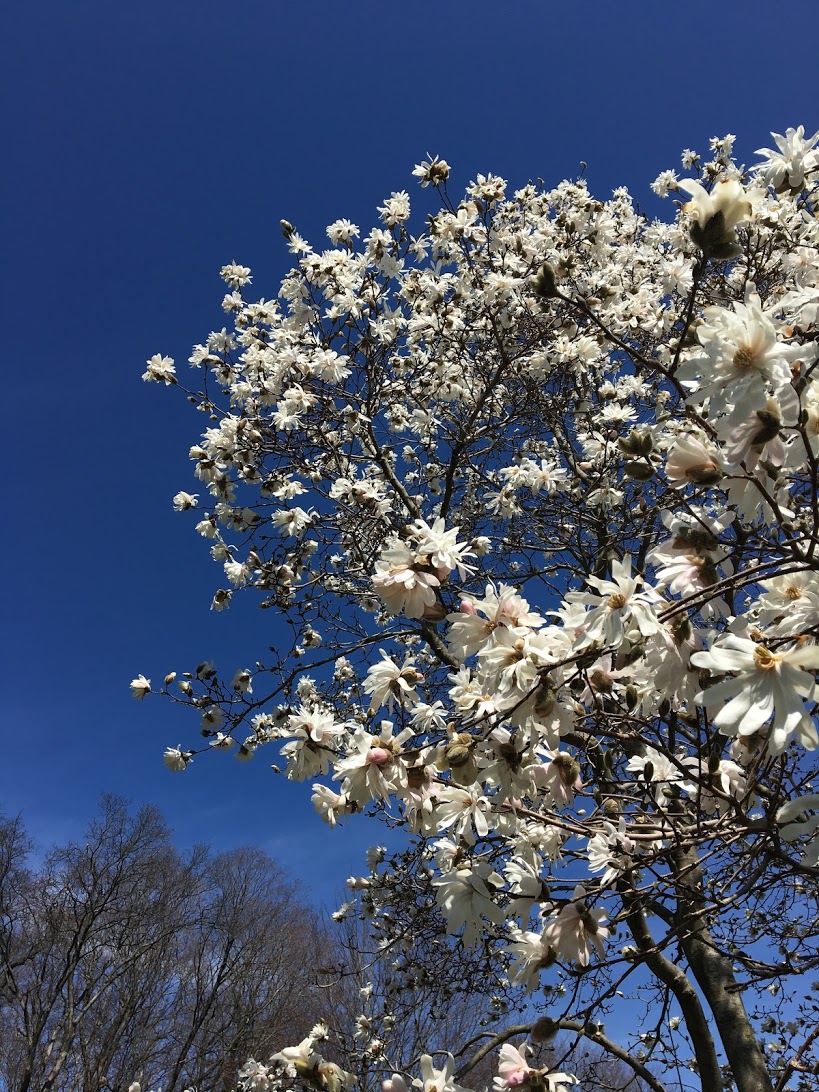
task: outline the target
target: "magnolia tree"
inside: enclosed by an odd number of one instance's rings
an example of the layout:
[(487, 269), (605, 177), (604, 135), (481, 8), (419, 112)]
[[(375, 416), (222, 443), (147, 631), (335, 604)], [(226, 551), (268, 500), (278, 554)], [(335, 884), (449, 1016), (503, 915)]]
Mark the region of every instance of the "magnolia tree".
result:
[[(604, 202), (591, 196), (583, 179), (509, 193), (502, 177), (477, 175), (460, 201), (448, 192), (449, 164), (435, 157), (413, 171), (436, 207), (414, 232), (407, 192), (391, 193), (368, 235), (346, 219), (328, 226), (329, 249), (316, 250), (286, 221), (282, 226), (295, 262), (274, 299), (252, 300), (249, 268), (224, 266), (230, 327), (211, 333), (189, 358), (198, 380), (186, 388), (169, 357), (153, 356), (143, 378), (183, 389), (209, 423), (191, 454), (202, 494), (177, 493), (178, 510), (198, 509), (197, 529), (226, 575), (212, 606), (221, 612), (241, 589), (253, 589), (280, 620), (271, 659), (221, 675), (208, 663), (155, 687), (142, 675), (131, 684), (136, 698), (159, 692), (198, 711), (205, 744), (168, 748), (164, 762), (178, 772), (210, 750), (276, 751), (286, 778), (313, 781), (313, 803), (329, 828), (358, 814), (379, 814), (413, 839), (405, 854), (370, 853), (369, 874), (354, 881), (383, 949), (397, 954), (392, 991), (412, 990), (414, 935), (435, 912), (498, 997), (471, 1043), (432, 1043), (420, 1058), (390, 1053), (390, 998), (362, 993), (357, 1062), (326, 1061), (325, 1028), (241, 1072), (242, 1089), (290, 1088), (295, 1077), (327, 1092), (354, 1087), (365, 1067), (392, 1091), (455, 1092), (489, 1052), (499, 1058), (496, 1088), (561, 1089), (575, 1080), (538, 1046), (561, 1030), (593, 1042), (630, 1067), (636, 1088), (761, 1091), (816, 1088), (819, 951), (819, 796), (811, 784), (819, 664), (819, 139), (800, 128), (779, 137), (750, 170), (732, 159), (733, 136), (712, 140), (710, 160), (685, 150), (682, 172), (665, 171), (651, 187), (669, 200), (667, 217), (649, 220), (622, 187)], [(508, 1022), (504, 994), (528, 997), (530, 1021)]]

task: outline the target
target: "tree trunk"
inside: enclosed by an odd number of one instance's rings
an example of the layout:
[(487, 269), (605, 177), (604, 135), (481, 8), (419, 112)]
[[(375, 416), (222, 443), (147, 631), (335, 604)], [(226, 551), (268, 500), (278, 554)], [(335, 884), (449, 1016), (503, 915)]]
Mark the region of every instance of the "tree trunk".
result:
[(677, 912), (675, 919), (683, 949), (692, 972), (712, 1013), (738, 1092), (773, 1092), (773, 1085), (767, 1065), (745, 1008), (730, 958), (720, 951), (709, 931), (706, 922), (706, 906), (702, 872), (696, 851), (692, 848), (676, 852), (674, 861), (677, 880)]

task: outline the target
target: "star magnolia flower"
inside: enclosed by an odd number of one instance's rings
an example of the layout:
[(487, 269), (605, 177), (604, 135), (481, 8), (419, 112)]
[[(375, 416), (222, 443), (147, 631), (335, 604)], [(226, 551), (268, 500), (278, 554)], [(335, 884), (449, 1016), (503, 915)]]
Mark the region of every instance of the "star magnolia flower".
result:
[(803, 669), (819, 670), (819, 647), (799, 645), (773, 652), (749, 639), (729, 634), (708, 651), (695, 653), (691, 658), (692, 665), (720, 674), (731, 672), (737, 673), (695, 696), (698, 703), (709, 707), (727, 699), (727, 703), (713, 717), (713, 725), (731, 736), (751, 736), (773, 719), (770, 731), (769, 750), (774, 756), (783, 752), (794, 732), (807, 749), (814, 749), (819, 741), (815, 727), (805, 707), (803, 699), (813, 700), (816, 690), (815, 679)]
[(448, 615), (447, 620), (451, 623), (447, 639), (450, 649), (460, 659), (465, 659), (476, 652), (491, 639), (498, 627), (509, 628), (522, 637), (529, 628), (538, 628), (546, 622), (542, 616), (531, 611), (528, 601), (518, 594), (517, 588), (502, 583), (497, 587), (491, 583), (486, 586), (484, 599), (463, 599), (458, 612)]
[(403, 1077), (399, 1074), (393, 1073), (391, 1078), (382, 1082), (382, 1092), (407, 1092), (407, 1086)]
[(635, 625), (644, 637), (657, 632), (662, 628), (656, 616), (656, 605), (662, 601), (652, 588), (639, 592), (644, 580), (639, 575), (631, 577), (631, 558), (627, 554), (622, 562), (616, 560), (612, 562), (612, 580), (588, 576), (586, 582), (596, 588), (600, 594), (589, 592), (569, 592), (566, 597), (568, 601), (593, 605), (583, 622), (576, 648), (582, 648), (595, 643), (617, 647), (623, 642), (626, 632)]
[(167, 385), (176, 383), (174, 362), (172, 358), (156, 354), (147, 361), (147, 370), (142, 374), (142, 379), (147, 382), (163, 382)]
[(454, 1081), (454, 1059), (451, 1054), (447, 1054), (447, 1059), (443, 1069), (435, 1069), (431, 1055), (423, 1054), (420, 1059), (421, 1078), (413, 1080), (413, 1087), (417, 1088), (424, 1092), (469, 1092), (461, 1086)]
[(196, 506), (198, 502), (198, 495), (193, 495), (183, 491), (179, 491), (173, 498), (173, 506), (176, 511), (186, 511)]
[(483, 793), (479, 785), (472, 786), (468, 789), (450, 785), (438, 789), (435, 812), (439, 832), (452, 827), (455, 833), (461, 836), (467, 844), (474, 845), (477, 836), (485, 839), (490, 829), (487, 815), (491, 810), (491, 802)]
[[(777, 399), (769, 398), (765, 409), (757, 409), (731, 432), (724, 447), (726, 461), (736, 466), (743, 462), (749, 471), (754, 471), (763, 454), (767, 461), (776, 466), (781, 466), (786, 456), (786, 448), (778, 433), (783, 423), (781, 409)], [(782, 393), (793, 394), (793, 387), (785, 386)]]
[(318, 1023), (313, 1027), (308, 1035), (297, 1046), (285, 1048), (271, 1056), (271, 1062), (282, 1062), (291, 1076), (295, 1076), (298, 1070), (302, 1071), (316, 1064), (320, 1057), (314, 1050), (316, 1043), (326, 1039), (328, 1035), (327, 1027), (322, 1023)]
[(164, 763), (171, 772), (180, 772), (184, 770), (192, 759), (191, 753), (183, 751), (180, 747), (168, 747), (165, 752), (163, 758)]
[(363, 687), (364, 693), (372, 695), (370, 711), (373, 712), (384, 704), (391, 713), (395, 700), (401, 705), (417, 700), (416, 685), (423, 680), (423, 675), (415, 667), (415, 657), (409, 657), (399, 666), (384, 650), (380, 650), (381, 661), (369, 667)]
[(490, 889), (503, 886), (503, 879), (485, 863), (479, 861), (433, 878), (432, 883), (436, 890), (436, 900), (443, 910), (447, 920), (447, 931), (452, 934), (457, 932), (463, 926), (462, 938), (464, 945), (468, 947), (474, 944), (478, 938), (482, 918), (487, 918), (499, 926), (506, 921), (506, 913), (493, 901)]
[(430, 571), (423, 571), (427, 558), (421, 559), (403, 542), (395, 541), (385, 548), (376, 562), (376, 571), (372, 578), (373, 586), (390, 613), (398, 615), (403, 610), (407, 617), (418, 618), (422, 616), (425, 609), (434, 605), (436, 601), (435, 589), (440, 586), (440, 579)]
[(693, 435), (687, 434), (679, 437), (669, 452), (666, 464), (666, 475), (673, 486), (681, 488), (688, 484), (703, 485), (713, 485), (719, 482), (724, 475), (719, 463), (718, 456), (699, 439)]
[(573, 1086), (579, 1083), (576, 1077), (557, 1071), (550, 1073), (545, 1069), (533, 1069), (525, 1059), (530, 1045), (525, 1043), (518, 1048), (508, 1043), (501, 1046), (498, 1074), (493, 1080), (494, 1092), (508, 1092), (525, 1084), (534, 1076), (538, 1086), (546, 1092), (559, 1092), (567, 1086)]
[(636, 848), (635, 842), (627, 835), (625, 820), (622, 816), (617, 829), (609, 821), (604, 821), (603, 830), (590, 838), (587, 847), (590, 872), (603, 872), (600, 881), (603, 887), (608, 886), (629, 863), (630, 859)]
[(529, 1046), (523, 1043), (519, 1049), (508, 1043), (501, 1046), (498, 1070), (498, 1076), (493, 1082), (498, 1092), (502, 1092), (502, 1090), (516, 1088), (525, 1083), (533, 1071), (526, 1061), (525, 1056)]
[(579, 885), (574, 889), (572, 901), (565, 904), (551, 920), (543, 932), (543, 944), (550, 944), (555, 950), (559, 958), (573, 961), (584, 967), (589, 963), (591, 944), (595, 947), (601, 958), (605, 955), (604, 940), (608, 938), (610, 930), (600, 924), (606, 916), (604, 909), (589, 910), (585, 902), (585, 889)]
[(312, 787), (313, 791), (311, 800), (320, 818), (330, 826), (334, 827), (339, 817), (350, 813), (351, 809), (348, 797), (344, 794), (337, 794), (328, 787), (316, 782)]
[(787, 345), (779, 341), (775, 325), (763, 311), (760, 299), (753, 285), (748, 285), (743, 303), (735, 302), (732, 311), (718, 306), (706, 307), (703, 322), (697, 329), (697, 337), (705, 353), (692, 356), (677, 372), (686, 387), (695, 387), (695, 392), (689, 400), (699, 403), (708, 399), (711, 416), (726, 413), (732, 426), (744, 423), (755, 410), (766, 409), (771, 388), (777, 392), (791, 382), (791, 367), (797, 360), (812, 361), (816, 353), (812, 347), (795, 344)]
[(727, 258), (736, 253), (736, 241), (735, 228), (741, 223), (749, 219), (752, 213), (752, 204), (740, 183), (733, 180), (721, 181), (709, 192), (695, 179), (683, 179), (678, 182), (678, 187), (691, 195), (691, 200), (682, 210), (690, 214), (694, 222), (691, 231), (692, 240), (705, 252), (719, 258)]
[(800, 126), (796, 129), (788, 128), (785, 135), (771, 133), (776, 143), (778, 152), (767, 148), (758, 149), (757, 154), (767, 156), (768, 161), (755, 167), (762, 181), (780, 192), (789, 187), (795, 190), (803, 188), (806, 175), (819, 168), (819, 151), (814, 147), (819, 139), (819, 131), (806, 140), (804, 126)]
[(510, 978), (513, 984), (523, 988), (526, 993), (531, 993), (537, 986), (540, 980), (541, 971), (552, 967), (556, 962), (557, 954), (550, 942), (541, 934), (531, 931), (523, 931), (512, 925), (509, 930), (512, 942), (505, 950), (513, 959), (510, 971)]
[[(812, 836), (802, 859), (803, 864), (815, 867), (819, 864), (819, 794), (810, 794), (790, 801), (778, 810), (776, 817), (777, 824), (783, 825), (782, 837), (787, 841), (794, 841), (803, 836)], [(808, 818), (806, 813), (811, 810), (818, 813)]]
[(795, 629), (803, 631), (819, 624), (819, 582), (812, 572), (798, 571), (776, 577), (761, 584), (764, 590), (757, 603), (757, 617), (760, 624), (780, 623), (773, 628), (777, 633), (781, 627), (783, 637)]
[(336, 763), (334, 777), (342, 782), (342, 790), (352, 802), (362, 804), (377, 798), (385, 798), (398, 789), (407, 785), (406, 767), (400, 758), (401, 746), (412, 734), (412, 729), (406, 728), (393, 736), (393, 722), (384, 719), (380, 725), (380, 733), (376, 736), (362, 729), (355, 732), (348, 748), (347, 757)]
[(151, 691), (151, 681), (141, 674), (131, 682), (130, 686), (132, 693), (132, 697), (137, 700), (144, 700), (145, 696)]

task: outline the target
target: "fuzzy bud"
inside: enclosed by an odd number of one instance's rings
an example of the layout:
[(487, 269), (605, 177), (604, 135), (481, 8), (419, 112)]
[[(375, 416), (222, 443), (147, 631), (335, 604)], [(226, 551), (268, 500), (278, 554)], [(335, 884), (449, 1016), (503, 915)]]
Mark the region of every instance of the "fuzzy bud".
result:
[(559, 1022), (548, 1016), (543, 1016), (538, 1018), (532, 1026), (530, 1032), (531, 1037), (533, 1041), (541, 1043), (549, 1042), (555, 1038), (560, 1029)]
[(538, 272), (532, 279), (532, 285), (536, 294), (544, 299), (555, 298), (558, 294), (555, 270), (549, 263), (544, 263)]

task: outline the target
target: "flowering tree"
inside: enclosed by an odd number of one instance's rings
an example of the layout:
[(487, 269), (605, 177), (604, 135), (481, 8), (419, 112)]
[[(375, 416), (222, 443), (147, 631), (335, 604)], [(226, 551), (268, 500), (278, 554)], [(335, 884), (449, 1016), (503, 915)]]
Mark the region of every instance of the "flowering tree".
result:
[[(649, 1088), (763, 1091), (814, 1087), (819, 1005), (809, 974), (819, 966), (819, 798), (810, 785), (819, 663), (819, 219), (819, 148), (792, 129), (748, 171), (732, 160), (733, 136), (713, 140), (711, 160), (683, 152), (684, 179), (667, 170), (652, 185), (658, 196), (682, 196), (667, 219), (649, 220), (621, 187), (606, 202), (592, 198), (583, 179), (508, 193), (503, 178), (479, 175), (459, 202), (449, 195), (447, 162), (430, 158), (413, 172), (438, 198), (422, 232), (412, 233), (408, 193), (392, 193), (366, 237), (347, 219), (329, 225), (330, 249), (314, 250), (287, 221), (281, 225), (296, 263), (273, 300), (247, 298), (251, 270), (232, 263), (222, 270), (232, 328), (211, 333), (189, 358), (202, 383), (184, 388), (169, 357), (151, 358), (144, 379), (181, 387), (211, 424), (190, 452), (205, 495), (178, 493), (177, 509), (201, 509), (197, 528), (226, 574), (212, 607), (222, 611), (240, 589), (252, 588), (291, 627), (291, 646), (223, 678), (210, 663), (156, 688), (142, 675), (131, 684), (135, 698), (157, 691), (198, 710), (205, 746), (167, 750), (166, 765), (181, 771), (202, 751), (230, 749), (245, 760), (272, 744), (289, 779), (314, 780), (313, 803), (330, 827), (356, 813), (381, 813), (414, 838), (406, 855), (370, 854), (370, 873), (356, 881), (385, 949), (399, 950), (412, 971), (412, 937), (432, 902), (486, 975), (531, 997), (536, 1023), (505, 1024), (499, 1008), (480, 1039), (416, 1059), (391, 1056), (378, 1023), (390, 1001), (368, 1015), (361, 1047), (396, 1092), (411, 1081), (426, 1092), (454, 1092), (488, 1051), (501, 1048), (497, 1088), (562, 1088), (573, 1078), (542, 1066), (519, 1039), (541, 1042), (562, 1029), (604, 1047)], [(297, 1076), (328, 1092), (356, 1084), (356, 1075), (323, 1058), (321, 1025), (305, 1041), (243, 1071), (243, 1088), (278, 1088)]]

